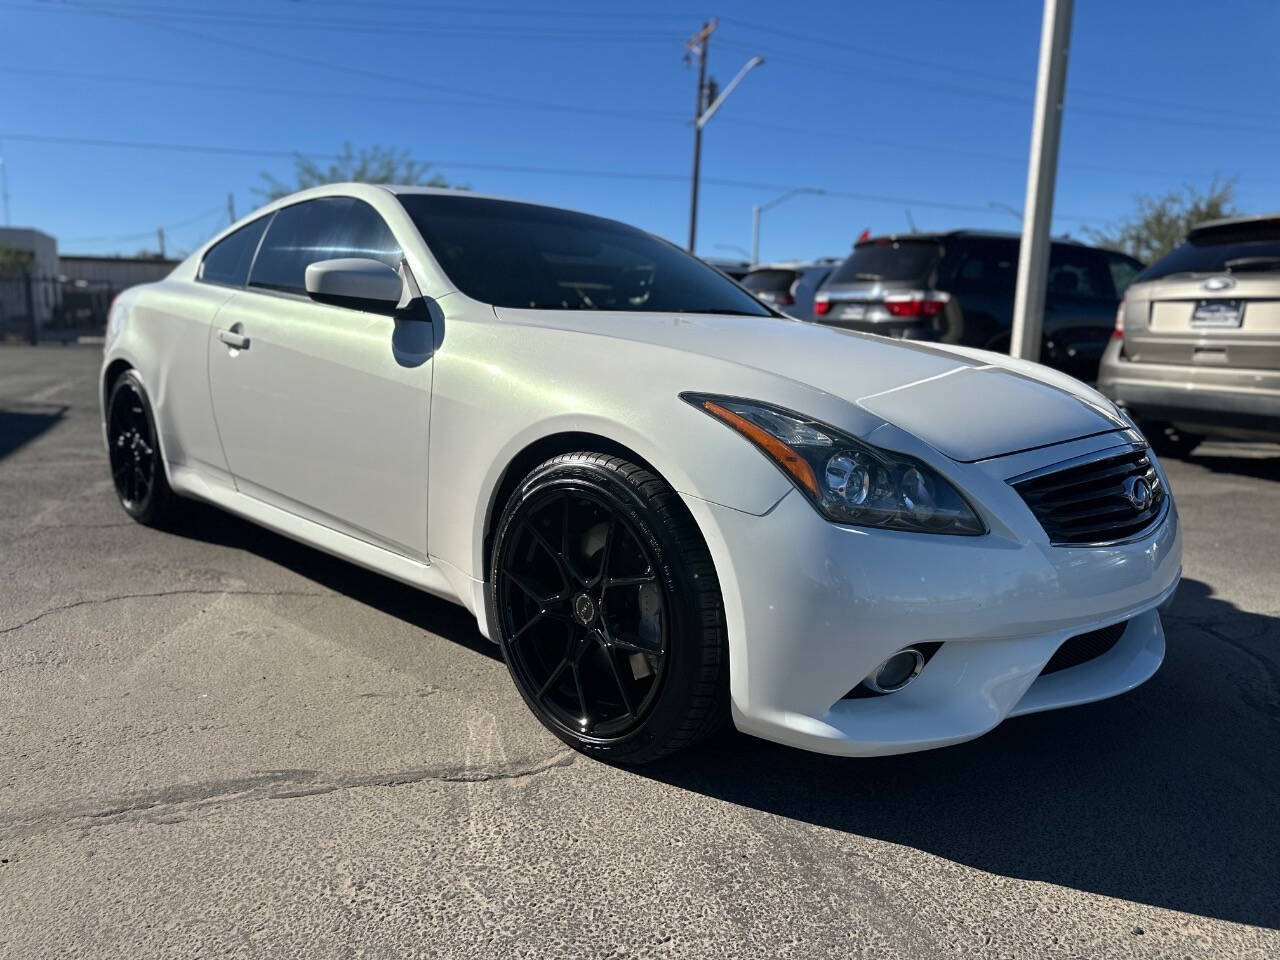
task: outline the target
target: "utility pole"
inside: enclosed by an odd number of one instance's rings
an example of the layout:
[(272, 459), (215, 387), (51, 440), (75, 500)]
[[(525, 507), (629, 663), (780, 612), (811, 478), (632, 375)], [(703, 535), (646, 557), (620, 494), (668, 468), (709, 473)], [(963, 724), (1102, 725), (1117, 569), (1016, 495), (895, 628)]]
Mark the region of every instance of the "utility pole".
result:
[(227, 196), (227, 207), (229, 220), (229, 224), (234, 224), (236, 217), (235, 213), (234, 196), (233, 192), (229, 192)]
[(160, 226), (157, 230), (159, 253), (161, 259), (165, 258), (165, 237), (164, 228)]
[(1015, 298), (1010, 352), (1012, 356), (1037, 361), (1040, 355), (1051, 238), (1051, 227), (1073, 7), (1073, 0), (1044, 0), (1044, 8), (1026, 196)]
[(696, 238), (702, 130), (701, 120), (706, 103), (706, 75), (709, 40), (717, 25), (717, 19), (713, 18), (704, 24), (698, 33), (686, 43), (686, 62), (690, 55), (696, 56), (698, 61), (698, 75), (694, 119), (694, 143), (688, 249), (690, 253), (694, 253)]

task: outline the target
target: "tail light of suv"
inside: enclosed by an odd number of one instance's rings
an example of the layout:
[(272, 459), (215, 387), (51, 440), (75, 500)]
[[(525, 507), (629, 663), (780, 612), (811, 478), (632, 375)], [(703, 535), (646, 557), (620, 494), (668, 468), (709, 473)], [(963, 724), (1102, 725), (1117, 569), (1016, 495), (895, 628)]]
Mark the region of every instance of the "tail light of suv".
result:
[(817, 316), (824, 316), (830, 312), (832, 305), (830, 299), (824, 295), (820, 294), (815, 298), (814, 305), (814, 314)]
[(890, 315), (897, 317), (921, 317), (930, 318), (938, 316), (945, 308), (950, 299), (950, 295), (944, 292), (932, 291), (927, 292), (911, 291), (905, 293), (891, 294), (884, 297), (885, 308)]
[(1124, 318), (1126, 306), (1125, 300), (1123, 297), (1118, 304), (1112, 336), (1113, 339), (1123, 339), (1124, 335)]

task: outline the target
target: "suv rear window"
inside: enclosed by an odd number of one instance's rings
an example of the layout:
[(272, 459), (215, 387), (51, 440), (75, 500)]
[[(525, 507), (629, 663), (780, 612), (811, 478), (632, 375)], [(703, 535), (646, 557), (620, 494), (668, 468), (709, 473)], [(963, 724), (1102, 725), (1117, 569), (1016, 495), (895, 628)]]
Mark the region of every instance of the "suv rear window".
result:
[(764, 269), (754, 270), (745, 276), (740, 282), (745, 288), (754, 292), (788, 292), (798, 276), (794, 270), (780, 269)]
[(857, 246), (852, 254), (831, 276), (828, 284), (841, 284), (871, 281), (926, 281), (941, 257), (942, 247), (937, 241), (904, 239), (873, 240)]
[(1280, 272), (1280, 265), (1267, 262), (1280, 258), (1280, 227), (1273, 220), (1269, 229), (1220, 229), (1193, 235), (1138, 276), (1137, 282), (1144, 282), (1178, 274), (1222, 273), (1232, 269), (1268, 269)]

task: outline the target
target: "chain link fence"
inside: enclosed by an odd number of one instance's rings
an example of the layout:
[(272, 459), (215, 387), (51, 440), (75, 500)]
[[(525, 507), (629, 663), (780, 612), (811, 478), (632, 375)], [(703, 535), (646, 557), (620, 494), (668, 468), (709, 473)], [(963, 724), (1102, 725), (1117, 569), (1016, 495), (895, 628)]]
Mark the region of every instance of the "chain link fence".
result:
[(42, 342), (73, 342), (83, 337), (99, 337), (104, 335), (109, 308), (120, 288), (108, 281), (73, 280), (64, 276), (48, 276), (23, 273), (16, 275), (0, 276), (0, 342), (22, 341), (34, 344)]

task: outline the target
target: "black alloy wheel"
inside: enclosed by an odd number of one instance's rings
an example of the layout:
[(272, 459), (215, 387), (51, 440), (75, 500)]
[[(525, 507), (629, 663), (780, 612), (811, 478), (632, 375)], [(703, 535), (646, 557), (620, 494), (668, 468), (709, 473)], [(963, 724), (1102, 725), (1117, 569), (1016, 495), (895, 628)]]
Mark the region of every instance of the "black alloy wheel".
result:
[(699, 533), (673, 490), (647, 470), (602, 454), (578, 453), (555, 458), (539, 467), (521, 484), (504, 511), (497, 528), (490, 577), (491, 618), (512, 677), (530, 708), (551, 731), (579, 750), (622, 762), (644, 762), (677, 750), (712, 731), (727, 712), (727, 655), (718, 582)]
[(113, 385), (108, 398), (106, 422), (108, 450), (113, 483), (121, 505), (135, 519), (144, 524), (157, 526), (172, 520), (176, 511), (176, 498), (169, 487), (161, 455), (154, 418), (141, 381), (133, 370), (129, 370), (120, 376)]

